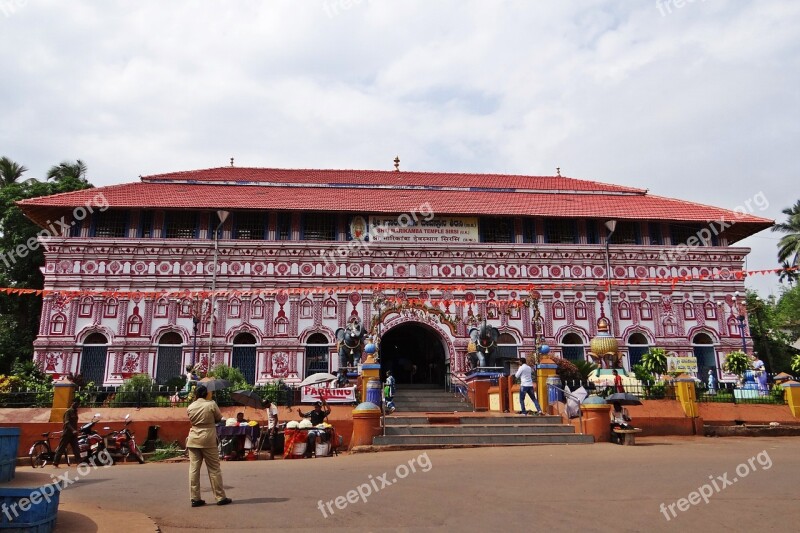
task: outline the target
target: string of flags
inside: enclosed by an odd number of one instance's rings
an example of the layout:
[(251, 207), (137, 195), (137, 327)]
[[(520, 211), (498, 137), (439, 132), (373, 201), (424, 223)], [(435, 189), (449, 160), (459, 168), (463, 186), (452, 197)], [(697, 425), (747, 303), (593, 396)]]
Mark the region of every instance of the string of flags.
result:
[[(0, 294), (45, 296), (56, 295), (67, 298), (90, 296), (97, 296), (109, 298), (125, 298), (134, 300), (168, 298), (196, 298), (203, 299), (212, 297), (249, 296), (307, 295), (318, 294), (339, 294), (368, 291), (379, 293), (387, 291), (400, 291), (450, 293), (463, 292), (473, 290), (487, 290), (512, 293), (516, 291), (530, 294), (537, 291), (560, 290), (574, 288), (586, 289), (592, 287), (608, 289), (609, 285), (619, 287), (647, 284), (658, 284), (669, 285), (673, 288), (682, 283), (693, 281), (725, 280), (732, 279), (740, 280), (752, 275), (763, 275), (797, 271), (799, 267), (753, 270), (727, 271), (724, 278), (720, 272), (703, 275), (693, 275), (628, 279), (615, 279), (591, 281), (572, 281), (518, 284), (511, 283), (501, 284), (489, 284), (480, 282), (447, 284), (397, 283), (370, 283), (306, 287), (263, 288), (251, 289), (222, 289), (213, 291), (205, 290), (136, 291), (104, 290), (51, 290), (5, 287), (0, 288)], [(438, 297), (437, 301), (455, 303), (472, 301), (461, 299)], [(520, 301), (513, 294), (507, 301)]]

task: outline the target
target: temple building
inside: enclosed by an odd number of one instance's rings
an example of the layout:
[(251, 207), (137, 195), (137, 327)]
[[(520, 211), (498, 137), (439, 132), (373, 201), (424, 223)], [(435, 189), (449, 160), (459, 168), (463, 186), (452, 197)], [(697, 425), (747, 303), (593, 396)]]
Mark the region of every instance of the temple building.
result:
[(649, 194), (646, 190), (565, 177), (389, 171), (261, 169), (230, 166), (141, 177), (141, 181), (21, 201), (20, 208), (46, 232), (65, 228), (45, 241), (45, 295), (34, 359), (50, 374), (78, 373), (97, 384), (115, 385), (134, 373), (149, 373), (159, 384), (180, 375), (185, 365), (196, 362), (205, 367), (223, 363), (239, 368), (250, 382), (298, 381), (315, 372), (335, 372), (340, 364), (336, 332), (356, 322), (379, 342), (381, 368), (393, 370), (399, 382), (444, 383), (450, 373), (464, 374), (471, 329), (485, 323), (497, 328), (497, 363), (532, 353), (538, 344), (548, 343), (551, 355), (573, 360), (585, 359), (601, 318), (607, 318), (627, 369), (654, 345), (680, 356), (696, 356), (702, 376), (712, 369), (720, 379), (725, 354), (742, 347), (744, 334), (734, 295), (745, 290), (741, 270), (748, 251), (735, 243), (771, 225), (773, 221), (747, 214)]

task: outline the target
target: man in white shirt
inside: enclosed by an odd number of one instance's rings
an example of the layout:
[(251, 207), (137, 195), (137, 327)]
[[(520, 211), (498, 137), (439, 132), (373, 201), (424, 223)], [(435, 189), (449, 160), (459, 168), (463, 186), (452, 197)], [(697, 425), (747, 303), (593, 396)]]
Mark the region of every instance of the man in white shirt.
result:
[(533, 375), (532, 369), (523, 357), (521, 360), (521, 364), (515, 375), (516, 378), (520, 379), (520, 385), (519, 400), (521, 412), (520, 410), (518, 414), (527, 415), (528, 413), (525, 407), (525, 398), (526, 394), (531, 398), (535, 406), (537, 415), (543, 415), (540, 405), (534, 392)]
[(265, 399), (262, 403), (265, 410), (266, 410), (268, 423), (267, 435), (268, 443), (269, 441), (270, 453), (269, 458), (273, 460), (275, 451), (275, 441), (278, 429), (278, 409), (276, 405), (272, 403), (269, 399)]

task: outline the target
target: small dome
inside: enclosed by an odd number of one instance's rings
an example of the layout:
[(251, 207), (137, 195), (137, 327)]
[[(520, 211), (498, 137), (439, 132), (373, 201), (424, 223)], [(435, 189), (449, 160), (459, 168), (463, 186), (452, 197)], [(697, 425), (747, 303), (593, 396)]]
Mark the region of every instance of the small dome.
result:
[(598, 324), (598, 335), (590, 340), (590, 351), (597, 356), (602, 356), (608, 354), (616, 355), (618, 351), (618, 340), (609, 334), (607, 321), (601, 319)]
[(357, 412), (360, 411), (380, 411), (379, 407), (373, 403), (369, 402), (363, 402), (356, 406), (357, 407), (353, 410)]

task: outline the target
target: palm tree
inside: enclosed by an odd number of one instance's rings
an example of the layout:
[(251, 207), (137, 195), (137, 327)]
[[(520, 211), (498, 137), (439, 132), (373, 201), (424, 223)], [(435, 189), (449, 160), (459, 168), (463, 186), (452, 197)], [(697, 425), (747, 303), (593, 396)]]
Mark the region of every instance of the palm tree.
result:
[(784, 270), (778, 271), (779, 278), (779, 282), (784, 283), (782, 282), (787, 281), (790, 285), (798, 280), (798, 271), (796, 266), (794, 267), (789, 265), (788, 261), (784, 261), (781, 267)]
[(0, 185), (9, 185), (15, 183), (28, 169), (24, 166), (13, 161), (7, 157), (3, 156), (0, 160)]
[(790, 267), (798, 266), (800, 263), (800, 199), (792, 207), (783, 209), (782, 213), (788, 216), (786, 222), (776, 224), (772, 227), (772, 231), (780, 231), (787, 234), (780, 239), (778, 245), (778, 259), (782, 262), (789, 262)]
[(64, 161), (57, 165), (50, 168), (47, 174), (47, 180), (62, 181), (69, 180), (86, 181), (87, 165), (79, 159), (74, 162)]

